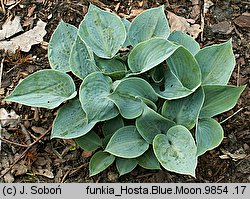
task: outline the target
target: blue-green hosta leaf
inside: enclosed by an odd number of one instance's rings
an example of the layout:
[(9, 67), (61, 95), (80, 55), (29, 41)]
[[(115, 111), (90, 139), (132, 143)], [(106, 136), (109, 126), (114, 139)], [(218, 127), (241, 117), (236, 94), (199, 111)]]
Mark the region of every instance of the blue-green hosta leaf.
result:
[(75, 99), (66, 104), (59, 110), (55, 119), (53, 123), (52, 133), (51, 134), (51, 138), (55, 138), (70, 139), (79, 137), (86, 134), (94, 127), (95, 123), (88, 123), (85, 113), (81, 107), (81, 102), (77, 99)]
[(204, 101), (204, 92), (202, 88), (199, 88), (192, 94), (184, 98), (179, 99), (175, 100), (165, 101), (163, 105), (161, 114), (165, 117), (171, 120), (176, 122), (176, 124), (179, 124), (184, 126), (189, 129), (193, 128), (197, 122), (200, 111)]
[(137, 162), (136, 159), (129, 159), (121, 158), (117, 158), (116, 161), (116, 167), (118, 171), (120, 176), (126, 174), (130, 172), (137, 166)]
[(119, 17), (109, 12), (101, 10), (101, 9), (91, 4), (90, 4), (88, 12), (84, 19), (80, 25), (78, 33), (79, 35), (93, 51), (96, 55), (102, 58), (111, 58), (115, 55), (125, 42), (126, 36), (126, 30), (124, 25)]
[(124, 158), (135, 158), (140, 156), (141, 155), (148, 149), (149, 145), (141, 136), (137, 130), (135, 126), (126, 126), (121, 128), (117, 131), (115, 133), (111, 138), (105, 150), (106, 151), (116, 156)]
[(194, 38), (181, 31), (175, 31), (173, 32), (172, 32), (168, 38), (169, 41), (175, 42), (180, 45), (184, 46), (186, 48), (194, 55), (198, 53), (200, 49), (199, 43), (194, 40)]
[(69, 63), (70, 63), (70, 67), (72, 71), (75, 75), (81, 79), (83, 79), (89, 74), (96, 71), (100, 71), (99, 70), (95, 64), (93, 53), (86, 45), (84, 41), (79, 38), (79, 36), (78, 35), (76, 40), (77, 41), (75, 41), (71, 51)]
[(178, 125), (173, 127), (168, 130), (167, 135), (161, 134), (157, 135), (154, 139), (153, 144), (153, 149), (157, 159), (164, 168), (170, 171), (182, 174), (186, 174), (190, 175), (195, 176), (195, 170), (197, 163), (197, 158), (196, 154), (197, 152), (197, 148), (194, 140), (191, 133), (184, 126)]
[(46, 69), (34, 73), (30, 75), (18, 84), (14, 90), (9, 96), (5, 98), (6, 101), (10, 101), (15, 102), (29, 106), (40, 107), (52, 109), (57, 107), (63, 102), (67, 100), (71, 99), (75, 97), (77, 93), (76, 92), (75, 84), (70, 76), (62, 72), (55, 70), (50, 69)]
[(142, 155), (137, 158), (138, 165), (139, 165), (144, 168), (147, 169), (160, 169), (160, 166), (159, 162), (156, 157), (151, 147), (150, 149), (149, 149)]
[(84, 150), (87, 151), (92, 152), (101, 147), (102, 145), (102, 141), (98, 135), (93, 131), (91, 130), (90, 132), (85, 135), (82, 136), (75, 139), (74, 139), (79, 146)]
[(170, 120), (165, 118), (153, 110), (146, 106), (144, 106), (144, 109), (142, 115), (137, 118), (136, 121), (136, 125), (137, 129), (142, 137), (149, 143), (152, 144), (154, 138), (157, 134), (166, 133), (167, 133), (168, 129), (175, 125), (175, 123), (174, 122)]
[(155, 8), (149, 9), (143, 12), (136, 17), (131, 24), (128, 34), (129, 40), (133, 47), (134, 46), (139, 43), (150, 39), (154, 37), (160, 37), (166, 39), (167, 39), (170, 33), (170, 31), (168, 23), (164, 12), (164, 6), (160, 6)]
[(223, 129), (222, 128), (220, 124), (215, 120), (211, 118), (206, 118), (199, 120), (196, 128), (196, 132), (195, 136), (197, 145), (197, 156), (199, 156), (203, 154), (207, 151), (215, 148), (222, 142), (224, 135)]
[(100, 151), (99, 151), (93, 155), (90, 161), (89, 166), (89, 170), (90, 176), (93, 176), (101, 172), (110, 166), (115, 160), (115, 156), (112, 155), (106, 152)]
[(96, 64), (98, 67), (103, 73), (108, 75), (114, 79), (120, 79), (124, 77), (126, 73), (127, 69), (126, 70), (126, 65), (124, 63), (119, 57), (115, 57), (111, 59), (106, 59), (100, 58), (96, 56), (95, 59)]
[[(197, 62), (193, 56), (188, 50), (183, 47), (179, 47), (167, 60), (168, 67), (165, 72), (164, 84), (154, 88), (159, 95), (161, 97), (169, 100), (181, 98), (189, 95), (195, 91), (199, 86), (201, 83), (201, 72), (199, 66)], [(160, 87), (163, 86), (163, 88)]]
[(106, 76), (99, 72), (94, 72), (86, 77), (83, 81), (80, 87), (79, 96), (80, 100), (83, 109), (86, 113), (89, 124), (91, 122), (96, 122), (108, 120), (113, 118), (117, 116), (118, 115), (118, 111), (115, 105), (108, 97), (110, 94), (112, 87), (112, 81), (110, 77)]
[(69, 24), (62, 21), (61, 21), (56, 29), (52, 35), (50, 40), (49, 42), (48, 53), (48, 57), (51, 68), (54, 69), (59, 70), (63, 72), (67, 72), (70, 71), (69, 60), (72, 47), (77, 35), (77, 28), (74, 26)]
[[(121, 18), (121, 20), (123, 23), (125, 27), (126, 31), (127, 34), (129, 31), (129, 27), (130, 29), (131, 22), (129, 21), (125, 18)], [(125, 41), (123, 45), (123, 47), (127, 47), (131, 45), (128, 37), (128, 33)]]
[(140, 116), (143, 110), (143, 105), (142, 101), (145, 100), (142, 98), (144, 98), (153, 102), (157, 101), (157, 97), (153, 89), (150, 84), (146, 81), (140, 78), (136, 77), (129, 77), (131, 78), (124, 79), (119, 82), (114, 91), (108, 98), (112, 99), (117, 106), (122, 116), (127, 119), (132, 119), (137, 117)]
[(124, 126), (124, 123), (122, 118), (120, 115), (110, 120), (104, 122), (103, 126), (102, 127), (102, 131), (105, 137), (108, 135), (112, 135), (119, 129)]
[(225, 85), (207, 85), (203, 87), (205, 95), (205, 99), (200, 113), (199, 118), (206, 118), (211, 117), (229, 110), (235, 106), (240, 95), (242, 93), (246, 86), (240, 86), (240, 87)]
[(195, 57), (198, 62), (199, 63), (202, 74), (202, 84), (205, 85), (226, 85), (228, 82), (234, 68), (235, 64), (235, 58), (232, 49), (232, 42), (230, 39), (229, 41), (221, 44), (209, 46), (202, 49), (197, 53)]
[(161, 83), (164, 79), (165, 68), (163, 64), (161, 64), (153, 68), (150, 72), (152, 78), (155, 83)]
[(174, 52), (179, 46), (172, 43), (165, 39), (161, 38), (152, 38), (152, 39), (142, 42), (135, 46), (131, 51), (128, 57), (128, 65), (132, 72), (135, 73), (142, 73), (148, 71), (162, 62), (172, 55)]

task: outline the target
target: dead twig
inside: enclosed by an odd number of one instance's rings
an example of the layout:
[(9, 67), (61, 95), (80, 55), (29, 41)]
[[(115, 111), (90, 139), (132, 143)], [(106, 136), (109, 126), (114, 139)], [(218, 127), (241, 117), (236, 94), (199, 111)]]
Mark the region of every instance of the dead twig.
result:
[(36, 144), (44, 137), (49, 133), (52, 127), (52, 124), (47, 131), (46, 129), (46, 132), (45, 132), (36, 140), (26, 148), (24, 152), (20, 155), (18, 159), (15, 161), (14, 162), (0, 177), (1, 178), (9, 172), (13, 167), (15, 165), (23, 158), (24, 158), (27, 152)]
[(3, 66), (4, 61), (4, 57), (1, 61), (0, 68), (0, 87), (1, 89), (2, 81), (3, 67), (4, 65)]
[(221, 124), (225, 122), (237, 114), (241, 111), (247, 107), (243, 107), (238, 110), (233, 114), (228, 117), (219, 123)]
[(18, 146), (23, 147), (28, 147), (28, 145), (25, 145), (13, 142), (9, 140), (5, 139), (1, 137), (0, 136), (0, 140), (5, 143), (8, 143), (9, 144)]

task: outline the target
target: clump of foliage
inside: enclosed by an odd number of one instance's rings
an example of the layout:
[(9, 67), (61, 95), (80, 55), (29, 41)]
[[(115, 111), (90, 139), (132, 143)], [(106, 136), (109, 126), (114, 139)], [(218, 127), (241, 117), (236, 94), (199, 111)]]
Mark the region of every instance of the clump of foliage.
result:
[[(135, 18), (131, 23), (125, 19), (121, 19), (113, 13), (104, 11), (93, 5), (90, 5), (88, 12), (78, 28), (61, 21), (50, 40), (48, 54), (50, 64), (52, 69), (41, 70), (29, 76), (19, 83), (12, 93), (5, 100), (16, 102), (26, 105), (52, 109), (57, 107), (65, 101), (70, 101), (61, 107), (53, 123), (51, 138), (74, 139), (85, 150), (95, 152), (90, 161), (89, 169), (91, 177), (102, 171), (115, 162), (120, 175), (130, 172), (138, 165), (147, 169), (160, 169), (161, 166), (170, 171), (195, 176), (195, 170), (197, 163), (197, 157), (218, 146), (223, 138), (223, 130), (221, 126), (213, 117), (234, 107), (245, 86), (238, 87), (227, 85), (235, 64), (231, 40), (221, 44), (209, 46), (201, 49), (198, 43), (190, 36), (182, 32), (170, 32), (163, 6), (146, 10)], [(78, 93), (72, 78), (66, 72), (71, 72), (82, 80)], [(98, 122), (102, 127), (102, 134), (96, 133), (93, 129)]]

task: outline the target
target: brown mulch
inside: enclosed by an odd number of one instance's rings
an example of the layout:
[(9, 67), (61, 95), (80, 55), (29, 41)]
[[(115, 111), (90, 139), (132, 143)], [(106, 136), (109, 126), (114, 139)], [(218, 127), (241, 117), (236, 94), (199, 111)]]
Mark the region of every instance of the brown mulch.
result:
[[(47, 23), (46, 28), (47, 32), (42, 45), (36, 45), (27, 53), (18, 51), (14, 54), (9, 55), (0, 50), (0, 59), (3, 66), (2, 81), (0, 92), (0, 109), (3, 108), (9, 112), (13, 111), (20, 117), (17, 124), (7, 125), (2, 129), (2, 133), (11, 141), (25, 146), (18, 146), (12, 143), (2, 143), (0, 154), (0, 176), (12, 166), (9, 173), (0, 179), (0, 182), (250, 182), (250, 91), (249, 87), (250, 79), (250, 0), (243, 1), (237, 0), (207, 1), (195, 0), (191, 1), (181, 0), (142, 0), (134, 1), (128, 0), (124, 1), (112, 0), (93, 0), (87, 1), (83, 0), (76, 1), (60, 0), (24, 0), (15, 4), (0, 6), (0, 28), (9, 16), (20, 16), (24, 31), (32, 29), (40, 18)], [(196, 174), (196, 179), (163, 170), (159, 171), (147, 170), (138, 167), (129, 174), (119, 177), (114, 165), (95, 177), (88, 177), (88, 163), (91, 155), (76, 147), (74, 141), (57, 139), (50, 140), (49, 134), (39, 138), (51, 126), (57, 110), (49, 110), (41, 108), (33, 108), (14, 103), (7, 103), (1, 100), (9, 94), (21, 79), (38, 70), (49, 68), (47, 53), (47, 43), (56, 27), (61, 19), (74, 25), (78, 26), (86, 13), (88, 2), (92, 3), (104, 9), (114, 11), (120, 16), (132, 19), (145, 9), (165, 4), (165, 9), (185, 18), (191, 18), (201, 25), (204, 18), (204, 32), (196, 39), (202, 47), (216, 43), (220, 43), (232, 38), (234, 51), (236, 58), (236, 66), (229, 83), (235, 85), (248, 85), (235, 107), (231, 110), (218, 116), (216, 119), (221, 122), (225, 133), (225, 137), (221, 145), (215, 149), (208, 152), (199, 158)], [(37, 144), (28, 150), (23, 159), (13, 166), (13, 164), (24, 151), (28, 145), (37, 140)], [(204, 2), (212, 2), (213, 4), (204, 15), (203, 11)]]

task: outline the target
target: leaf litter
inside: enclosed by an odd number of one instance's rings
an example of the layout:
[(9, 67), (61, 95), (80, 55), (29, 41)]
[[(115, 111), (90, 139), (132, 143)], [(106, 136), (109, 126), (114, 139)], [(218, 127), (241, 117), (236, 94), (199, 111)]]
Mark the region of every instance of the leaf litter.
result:
[(9, 41), (7, 40), (0, 41), (0, 49), (5, 49), (3, 50), (8, 51), (13, 53), (17, 50), (20, 49), (20, 50), (25, 52), (29, 52), (32, 46), (36, 44), (41, 44), (39, 43), (43, 42), (43, 38), (46, 34), (47, 32), (45, 29), (45, 28), (47, 24), (41, 20), (39, 20), (34, 28), (22, 34), (12, 38)]

